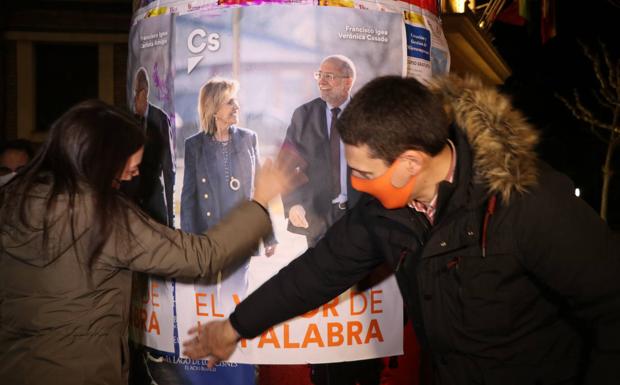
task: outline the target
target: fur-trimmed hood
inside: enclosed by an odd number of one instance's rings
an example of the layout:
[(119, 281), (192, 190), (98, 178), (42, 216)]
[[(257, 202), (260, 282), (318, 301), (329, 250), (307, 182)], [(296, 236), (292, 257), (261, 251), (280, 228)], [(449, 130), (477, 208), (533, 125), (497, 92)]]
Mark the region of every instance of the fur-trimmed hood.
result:
[(450, 76), (432, 80), (430, 87), (442, 98), (450, 119), (464, 132), (472, 148), (475, 180), (486, 184), (490, 194), (500, 194), (504, 201), (509, 201), (511, 195), (514, 191), (521, 193), (526, 191), (537, 183), (538, 172), (537, 167), (537, 156), (535, 149), (539, 139), (538, 133), (526, 120), (520, 111), (514, 109), (508, 97), (500, 93), (494, 88), (485, 85), (479, 80), (472, 77), (462, 78)]

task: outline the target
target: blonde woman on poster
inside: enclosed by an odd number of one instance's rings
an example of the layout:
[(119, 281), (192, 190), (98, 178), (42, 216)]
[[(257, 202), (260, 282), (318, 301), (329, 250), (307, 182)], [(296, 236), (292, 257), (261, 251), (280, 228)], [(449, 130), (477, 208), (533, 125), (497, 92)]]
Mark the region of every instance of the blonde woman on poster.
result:
[[(181, 227), (185, 232), (200, 233), (217, 224), (227, 212), (241, 201), (252, 198), (256, 174), (260, 167), (256, 132), (238, 126), (240, 107), (237, 98), (239, 84), (235, 81), (222, 78), (212, 78), (203, 85), (199, 93), (198, 110), (201, 131), (185, 140), (185, 162), (181, 204)], [(225, 311), (230, 311), (234, 306), (234, 295), (240, 299), (245, 296), (247, 288), (247, 272), (249, 261), (222, 272), (222, 283), (218, 293), (220, 306)], [(273, 255), (277, 242), (272, 234), (264, 240), (266, 257)], [(206, 287), (200, 289), (211, 289), (210, 294), (215, 294), (216, 288), (212, 286)]]

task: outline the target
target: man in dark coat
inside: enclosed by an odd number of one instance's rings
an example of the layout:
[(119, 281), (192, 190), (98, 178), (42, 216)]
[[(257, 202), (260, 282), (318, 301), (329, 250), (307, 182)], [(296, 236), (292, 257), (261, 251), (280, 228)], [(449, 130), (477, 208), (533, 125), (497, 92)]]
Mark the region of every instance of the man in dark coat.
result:
[(163, 111), (149, 102), (149, 82), (145, 68), (140, 68), (136, 74), (134, 84), (134, 112), (142, 122), (147, 136), (142, 163), (140, 167), (140, 175), (137, 179), (137, 190), (133, 194), (142, 208), (157, 221), (170, 227), (174, 227), (173, 198), (175, 172), (173, 140), (169, 116)]
[(344, 55), (332, 55), (323, 59), (318, 69), (314, 74), (320, 96), (298, 107), (294, 112), (287, 130), (284, 145), (294, 148), (306, 164), (301, 166), (309, 181), (290, 193), (282, 197), (285, 214), (288, 219), (288, 231), (306, 236), (308, 247), (313, 247), (331, 225), (345, 213), (346, 208), (354, 205), (359, 195), (350, 185), (348, 175), (350, 171), (346, 165), (342, 142), (335, 129), (332, 137), (332, 130), (340, 114), (349, 103), (351, 90), (356, 78), (356, 70), (353, 62)]
[[(133, 111), (144, 128), (147, 139), (144, 148), (143, 158), (139, 168), (139, 176), (130, 182), (121, 186), (122, 190), (128, 195), (150, 216), (158, 222), (174, 229), (173, 198), (175, 171), (174, 141), (169, 117), (164, 111), (149, 102), (149, 94), (150, 84), (147, 72), (144, 67), (140, 67), (136, 72), (133, 85)], [(167, 364), (151, 360), (144, 347), (139, 345), (131, 345), (131, 374), (130, 383), (135, 384), (149, 384), (153, 382), (164, 382), (173, 383), (176, 379), (175, 373), (168, 369)], [(144, 274), (135, 273), (133, 283), (134, 291), (140, 293), (146, 290), (148, 277)], [(151, 279), (160, 279), (155, 277)]]
[(323, 304), (353, 284), (379, 263), (386, 262), (393, 268), (416, 331), (433, 358), (435, 384), (617, 384), (620, 376), (620, 244), (606, 225), (587, 204), (576, 196), (570, 180), (538, 159), (533, 151), (539, 137), (518, 111), (514, 110), (507, 98), (473, 80), (450, 79), (437, 82), (431, 91), (412, 78), (384, 77), (370, 82), (354, 97), (340, 119), (338, 128), (346, 145), (347, 160), (353, 171), (353, 186), (367, 193), (348, 214), (334, 225), (316, 247), (299, 257), (242, 302), (228, 320), (200, 326), (196, 338), (185, 343), (186, 352), (193, 358), (210, 354), (216, 360), (228, 357), (240, 337), (252, 338), (271, 326)]

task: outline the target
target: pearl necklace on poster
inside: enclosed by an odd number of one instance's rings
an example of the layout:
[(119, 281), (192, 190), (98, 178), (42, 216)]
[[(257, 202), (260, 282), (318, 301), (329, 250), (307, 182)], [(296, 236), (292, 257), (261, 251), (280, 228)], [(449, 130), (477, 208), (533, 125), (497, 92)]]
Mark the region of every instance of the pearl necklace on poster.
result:
[(232, 175), (231, 158), (230, 152), (231, 152), (230, 148), (232, 145), (232, 136), (229, 140), (225, 141), (217, 141), (222, 146), (222, 150), (224, 163), (225, 178), (228, 182), (229, 188), (234, 191), (238, 191), (240, 187), (240, 181)]

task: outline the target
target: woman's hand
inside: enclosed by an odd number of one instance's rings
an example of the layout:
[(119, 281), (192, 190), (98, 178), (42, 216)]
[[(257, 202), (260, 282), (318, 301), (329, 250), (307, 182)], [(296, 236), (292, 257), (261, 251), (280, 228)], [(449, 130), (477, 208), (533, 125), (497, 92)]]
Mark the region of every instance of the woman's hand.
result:
[(308, 178), (303, 172), (299, 165), (304, 163), (296, 153), (288, 150), (281, 150), (275, 163), (269, 158), (261, 168), (256, 177), (254, 194), (253, 199), (266, 208), (270, 200), (274, 198), (279, 194), (286, 194), (300, 185), (307, 182)]
[(298, 204), (291, 207), (288, 214), (289, 220), (293, 226), (302, 228), (306, 229), (310, 226), (306, 218), (306, 212), (303, 206)]

